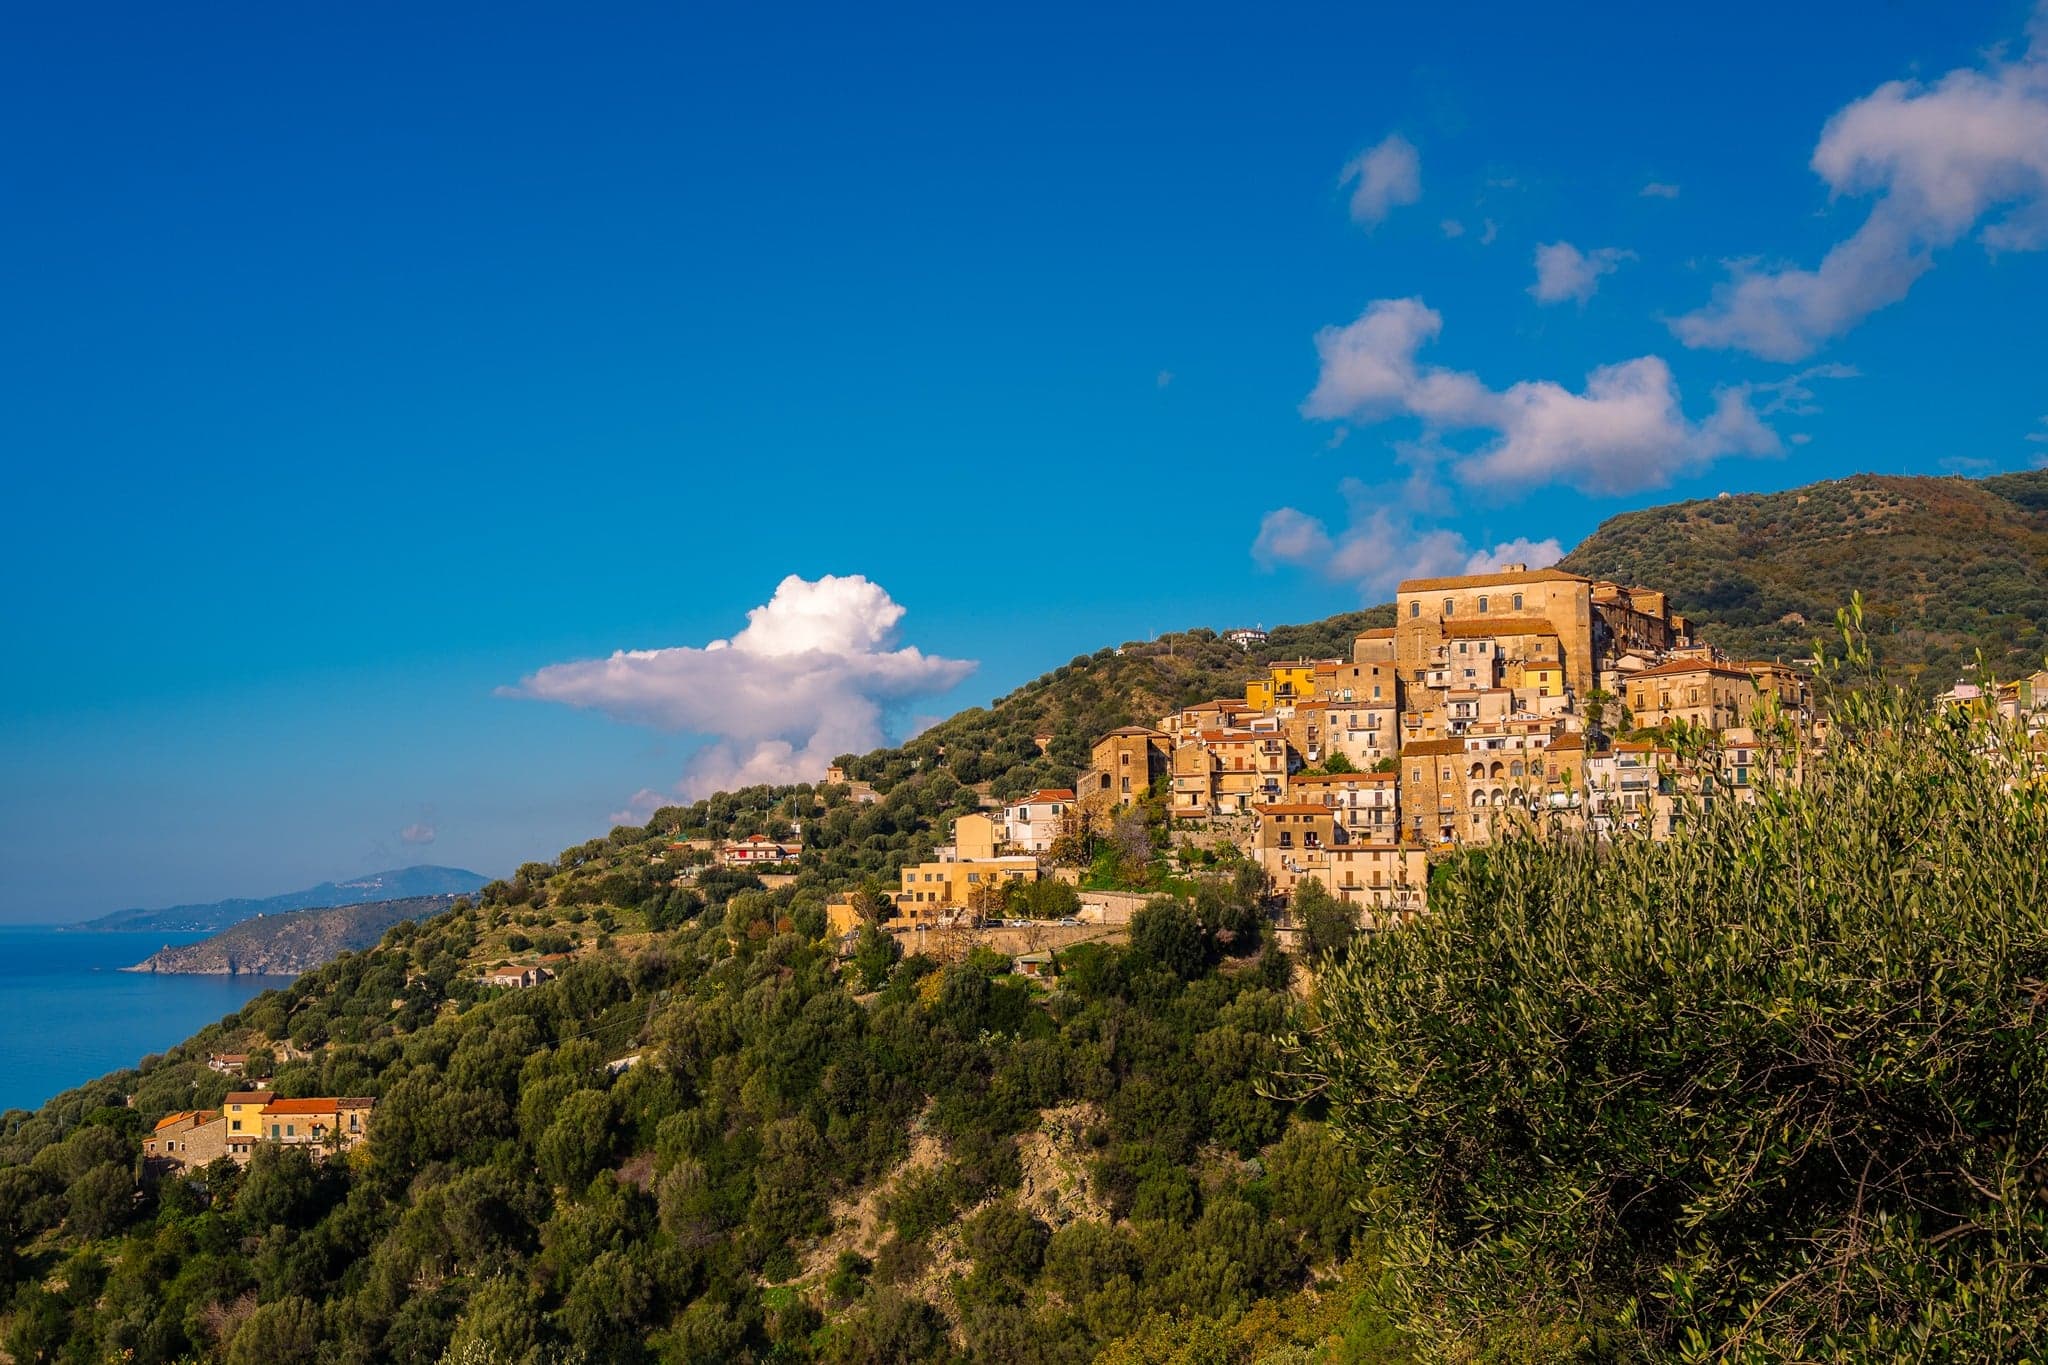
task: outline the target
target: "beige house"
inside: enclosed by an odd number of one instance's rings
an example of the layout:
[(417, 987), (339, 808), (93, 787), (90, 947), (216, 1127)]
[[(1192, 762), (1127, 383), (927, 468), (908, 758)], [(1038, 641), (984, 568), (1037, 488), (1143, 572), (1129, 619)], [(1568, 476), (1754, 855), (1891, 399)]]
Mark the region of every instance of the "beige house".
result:
[(1156, 780), (1170, 772), (1172, 740), (1165, 732), (1148, 727), (1130, 726), (1114, 730), (1096, 741), (1092, 749), (1090, 769), (1077, 780), (1076, 796), (1099, 808), (1111, 808), (1142, 799)]
[(1334, 774), (1297, 774), (1289, 779), (1286, 790), (1287, 802), (1323, 805), (1334, 812), (1336, 823), (1356, 837), (1392, 839), (1400, 830), (1398, 773), (1358, 773)]
[(1368, 928), (1387, 928), (1426, 909), (1428, 866), (1427, 854), (1418, 846), (1387, 841), (1359, 841), (1335, 845), (1329, 852), (1326, 886), (1335, 896), (1362, 909), (1361, 922)]
[(1717, 731), (1749, 725), (1761, 701), (1756, 675), (1740, 667), (1703, 661), (1675, 660), (1633, 675), (1625, 682), (1624, 697), (1638, 727), (1654, 727), (1678, 721)]

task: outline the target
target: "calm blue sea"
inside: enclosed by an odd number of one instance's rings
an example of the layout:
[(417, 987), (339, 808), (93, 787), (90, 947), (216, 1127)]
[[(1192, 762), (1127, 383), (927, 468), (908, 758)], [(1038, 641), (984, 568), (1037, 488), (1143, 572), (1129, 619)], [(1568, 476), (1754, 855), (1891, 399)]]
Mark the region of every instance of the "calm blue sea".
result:
[(107, 1072), (134, 1065), (145, 1055), (162, 1051), (266, 990), (289, 983), (290, 977), (185, 976), (125, 973), (117, 969), (142, 961), (165, 944), (191, 942), (206, 935), (191, 934), (76, 932), (0, 926), (0, 1109), (37, 1107), (54, 1095)]

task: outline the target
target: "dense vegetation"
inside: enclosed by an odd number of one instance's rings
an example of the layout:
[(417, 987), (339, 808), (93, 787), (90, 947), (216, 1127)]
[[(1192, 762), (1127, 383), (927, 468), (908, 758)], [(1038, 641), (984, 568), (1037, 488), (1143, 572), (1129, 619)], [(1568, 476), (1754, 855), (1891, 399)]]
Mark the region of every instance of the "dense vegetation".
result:
[(1297, 1080), (1327, 1101), (1373, 1191), (1393, 1281), (1392, 1307), (1422, 1354), (1514, 1359), (1592, 1357), (1700, 1360), (2038, 1360), (2048, 1332), (2048, 785), (2022, 731), (1935, 712), (1900, 690), (1836, 689), (1836, 736), (1800, 788), (1769, 788), (1758, 805), (1699, 810), (1671, 843), (1512, 839), (1450, 865), (1432, 887), (1432, 913), (1415, 927), (1362, 941), (1322, 980), (1314, 1030), (1297, 1044)]
[[(941, 966), (871, 933), (844, 964), (820, 942), (826, 894), (892, 878), (984, 799), (1071, 781), (1094, 734), (1224, 694), (1267, 658), (1338, 656), (1385, 608), (1286, 629), (1249, 655), (1204, 630), (1082, 657), (1003, 698), (845, 766), (877, 799), (837, 784), (728, 792), (527, 864), (462, 906), (304, 976), (163, 1056), (0, 1120), (0, 1348), (17, 1360), (371, 1361), (1101, 1359), (1122, 1362), (1498, 1359), (2019, 1358), (2047, 1336), (2043, 1010), (2048, 951), (2043, 796), (2008, 743), (1878, 685), (1835, 688), (1838, 728), (1803, 790), (1771, 790), (1757, 809), (1694, 810), (1671, 845), (1519, 839), (1438, 866), (1424, 922), (1363, 940), (1314, 888), (1302, 897), (1318, 990), (1263, 935), (1256, 877), (1175, 869), (1123, 945), (1067, 950), (1051, 993), (989, 957)], [(1654, 584), (1745, 653), (1807, 653), (1813, 629), (1772, 615), (1779, 592), (1827, 592), (1845, 517), (1866, 541), (1897, 546), (1929, 481), (1848, 480), (1764, 515), (1741, 498), (1610, 523), (1571, 567)], [(139, 1179), (138, 1136), (161, 1113), (217, 1103), (230, 1085), (203, 1058), (229, 1043), (277, 1054), (279, 1093), (376, 1095), (375, 1140), (344, 1162), (277, 1153), (164, 1181)], [(2015, 547), (2015, 614), (1963, 593), (1875, 594), (1871, 621), (1889, 654), (1939, 683), (1973, 621), (2018, 666), (2038, 666), (2041, 486), (2024, 478), (1955, 487)], [(787, 885), (702, 867), (704, 841), (803, 824), (805, 855)], [(561, 979), (524, 993), (482, 988), (478, 969), (510, 955), (577, 950)], [(1761, 596), (1715, 616), (1714, 575), (1739, 570)]]
[[(1308, 1110), (1262, 1095), (1291, 1006), (1289, 959), (1240, 933), (1229, 959), (1196, 909), (1163, 899), (1138, 916), (1128, 949), (1089, 945), (1068, 952), (1056, 994), (1008, 974), (1008, 960), (856, 962), (843, 975), (822, 945), (791, 927), (788, 893), (740, 892), (677, 931), (616, 939), (537, 990), (480, 991), (466, 964), (515, 912), (481, 905), (392, 930), (383, 947), (312, 973), (163, 1059), (67, 1096), (35, 1117), (11, 1114), (0, 1147), (1, 1344), (18, 1359), (434, 1360), (916, 1360), (952, 1355), (1081, 1361), (1106, 1348), (1150, 1358), (1154, 1343), (1201, 1330), (1254, 1349), (1346, 1330), (1371, 1345), (1370, 1276), (1342, 1273), (1356, 1250), (1345, 1156)], [(245, 1172), (224, 1162), (185, 1177), (136, 1182), (134, 1134), (160, 1111), (218, 1100), (228, 1084), (199, 1061), (214, 1037), (243, 1030), (296, 1041), (317, 1059), (279, 1067), (280, 1092), (376, 1094), (375, 1140), (346, 1162), (265, 1149)], [(1230, 913), (1235, 890), (1219, 885), (1204, 902)], [(605, 1061), (630, 1051), (642, 1061), (614, 1076)], [(1341, 1275), (1316, 1293), (1311, 1268)]]
[(1955, 683), (1980, 649), (2001, 677), (2040, 668), (2048, 646), (2048, 470), (1983, 479), (1858, 476), (1765, 495), (1746, 494), (1624, 513), (1608, 520), (1562, 562), (1571, 571), (1664, 589), (1707, 638), (1742, 656), (1791, 659), (1806, 656), (1839, 605), (1859, 589), (1868, 606), (1868, 624), (1890, 668), (1928, 693)]

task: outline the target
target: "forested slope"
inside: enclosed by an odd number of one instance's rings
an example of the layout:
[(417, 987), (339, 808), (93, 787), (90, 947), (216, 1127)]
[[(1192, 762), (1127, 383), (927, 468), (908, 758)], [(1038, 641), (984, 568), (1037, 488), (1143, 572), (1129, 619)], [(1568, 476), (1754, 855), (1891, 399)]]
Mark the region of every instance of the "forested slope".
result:
[(1862, 475), (1772, 494), (1748, 494), (1628, 512), (1607, 521), (1562, 561), (1569, 571), (1667, 590), (1676, 609), (1692, 617), (1704, 637), (1741, 656), (1803, 658), (1853, 592), (1863, 594), (1870, 630), (1892, 669), (1934, 692), (1948, 687), (1980, 648), (2001, 677), (2040, 668), (2048, 648), (2048, 470), (1978, 480)]

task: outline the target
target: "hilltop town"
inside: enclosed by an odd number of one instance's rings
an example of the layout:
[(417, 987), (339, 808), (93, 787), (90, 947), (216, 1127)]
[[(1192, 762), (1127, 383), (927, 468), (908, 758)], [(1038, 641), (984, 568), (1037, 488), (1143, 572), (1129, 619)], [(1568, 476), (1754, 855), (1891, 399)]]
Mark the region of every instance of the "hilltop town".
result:
[[(826, 907), (830, 932), (847, 950), (866, 919), (926, 952), (978, 942), (1051, 948), (1126, 921), (1142, 894), (1092, 885), (1083, 875), (1095, 847), (1115, 838), (1120, 817), (1148, 803), (1164, 812), (1174, 847), (1259, 868), (1283, 937), (1300, 926), (1287, 907), (1308, 879), (1355, 910), (1360, 928), (1385, 927), (1425, 909), (1431, 859), (1494, 839), (1508, 825), (1593, 835), (1667, 838), (1686, 803), (1751, 802), (1766, 771), (1796, 780), (1803, 754), (1827, 733), (1815, 707), (1811, 660), (1733, 658), (1672, 607), (1663, 590), (1512, 563), (1492, 573), (1406, 580), (1398, 586), (1395, 624), (1359, 632), (1348, 657), (1272, 662), (1246, 678), (1242, 694), (1215, 698), (1100, 735), (1070, 788), (1042, 788), (957, 819), (935, 857), (906, 864), (885, 903), (843, 894)], [(800, 863), (802, 842), (757, 834), (699, 848), (725, 866), (771, 876)], [(1942, 701), (1985, 704), (2048, 726), (2048, 671), (1985, 694), (1977, 685), (1959, 684)], [(1264, 631), (1236, 629), (1222, 637), (1248, 650), (1266, 641)], [(999, 934), (1046, 918), (1072, 933)], [(1043, 881), (1079, 888), (1068, 895), (1029, 893)], [(856, 782), (854, 800), (875, 799)]]

